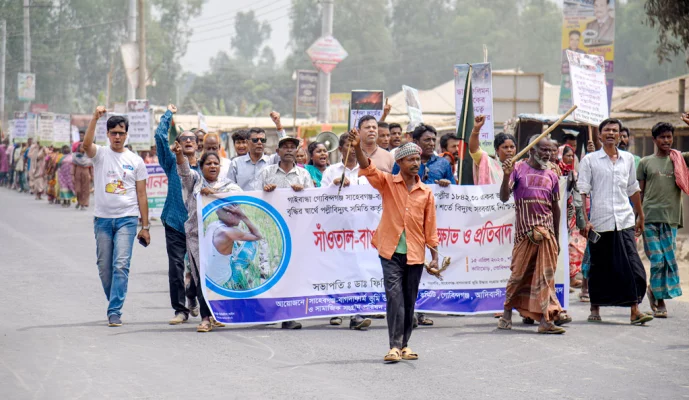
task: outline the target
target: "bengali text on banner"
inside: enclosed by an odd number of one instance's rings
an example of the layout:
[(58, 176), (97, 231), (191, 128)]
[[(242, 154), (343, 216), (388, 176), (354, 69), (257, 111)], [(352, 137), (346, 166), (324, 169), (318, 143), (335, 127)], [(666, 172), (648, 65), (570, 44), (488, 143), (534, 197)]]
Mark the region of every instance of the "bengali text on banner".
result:
[[(200, 264), (204, 295), (216, 319), (224, 323), (249, 324), (360, 314), (381, 314), (385, 312), (385, 292), (379, 255), (371, 242), (382, 213), (381, 196), (370, 185), (346, 187), (339, 196), (336, 187), (310, 189), (300, 192), (280, 188), (272, 193), (250, 192), (215, 197), (199, 196), (198, 206), (199, 220)], [(510, 274), (511, 253), (516, 232), (514, 202), (503, 203), (498, 199), (499, 185), (438, 187), (431, 185), (435, 192), (440, 253), (452, 260), (441, 281), (423, 272), (416, 309), (430, 313), (470, 314), (500, 312), (503, 308), (506, 284)], [(560, 224), (561, 252), (557, 266), (556, 291), (563, 308), (567, 308), (568, 272), (567, 233), (564, 219)], [(566, 196), (562, 196), (564, 210)], [(427, 261), (432, 258), (427, 250)]]

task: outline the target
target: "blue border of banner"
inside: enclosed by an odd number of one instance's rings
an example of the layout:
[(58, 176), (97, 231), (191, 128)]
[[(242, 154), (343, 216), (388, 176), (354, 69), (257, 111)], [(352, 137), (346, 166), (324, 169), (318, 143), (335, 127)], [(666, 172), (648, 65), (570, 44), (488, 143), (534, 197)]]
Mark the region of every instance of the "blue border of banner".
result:
[(207, 278), (205, 279), (207, 288), (218, 294), (225, 296), (229, 298), (242, 299), (256, 296), (261, 294), (272, 288), (281, 278), (287, 269), (290, 261), (292, 248), (290, 232), (285, 221), (276, 209), (263, 200), (249, 196), (232, 196), (215, 200), (204, 207), (202, 213), (203, 222), (213, 212), (218, 208), (228, 204), (245, 204), (254, 206), (266, 212), (273, 220), (279, 228), (283, 242), (283, 249), (281, 262), (275, 274), (261, 286), (247, 291), (236, 291), (221, 287), (216, 284)]

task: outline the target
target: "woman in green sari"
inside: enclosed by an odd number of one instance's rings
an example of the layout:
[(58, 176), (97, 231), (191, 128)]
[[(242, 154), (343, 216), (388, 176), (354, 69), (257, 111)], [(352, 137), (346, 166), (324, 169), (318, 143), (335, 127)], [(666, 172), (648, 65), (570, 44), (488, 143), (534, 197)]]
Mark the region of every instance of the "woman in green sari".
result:
[(314, 142), (309, 144), (308, 149), (308, 154), (310, 159), (309, 163), (304, 167), (309, 173), (316, 187), (320, 187), (321, 185), (322, 175), (328, 166), (329, 162), (329, 155), (327, 149), (323, 143)]

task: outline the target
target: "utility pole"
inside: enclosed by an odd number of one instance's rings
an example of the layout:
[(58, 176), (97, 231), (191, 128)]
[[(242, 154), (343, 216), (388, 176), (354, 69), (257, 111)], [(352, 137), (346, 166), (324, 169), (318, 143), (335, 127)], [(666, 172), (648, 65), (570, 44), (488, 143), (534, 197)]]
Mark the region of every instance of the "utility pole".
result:
[[(318, 120), (321, 122), (327, 122), (329, 114), (329, 103), (331, 80), (330, 74), (319, 71), (318, 102)], [(323, 7), (322, 12), (322, 37), (331, 36), (333, 28), (333, 17), (334, 9), (333, 0), (322, 0), (321, 2)]]
[(139, 57), (138, 80), (138, 99), (147, 99), (146, 88), (146, 46), (145, 23), (145, 0), (137, 0), (138, 10), (138, 39)]
[[(23, 14), (24, 46), (24, 73), (31, 73), (31, 49), (30, 26), (30, 0), (23, 0)], [(28, 112), (30, 108), (30, 101), (26, 101), (24, 107), (25, 112)]]
[[(129, 0), (128, 16), (127, 25), (128, 35), (128, 39), (130, 43), (135, 43), (137, 39), (136, 35), (137, 35), (136, 31), (137, 19), (136, 14), (137, 0)], [(135, 82), (129, 82), (127, 86), (127, 95), (126, 100), (131, 100), (136, 98), (135, 90)]]
[(0, 34), (1, 38), (0, 47), (0, 129), (5, 126), (5, 84), (6, 72), (5, 68), (6, 60), (6, 41), (7, 37), (6, 26), (6, 21), (2, 20), (0, 23)]

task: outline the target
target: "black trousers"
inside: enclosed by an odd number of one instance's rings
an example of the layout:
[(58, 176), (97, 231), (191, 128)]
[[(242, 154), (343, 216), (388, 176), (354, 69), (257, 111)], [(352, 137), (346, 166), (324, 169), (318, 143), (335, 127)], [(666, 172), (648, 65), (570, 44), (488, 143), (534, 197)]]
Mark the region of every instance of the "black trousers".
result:
[(189, 310), (186, 306), (186, 291), (184, 278), (185, 266), (184, 262), (186, 251), (186, 238), (185, 234), (179, 232), (165, 224), (166, 247), (168, 256), (169, 267), (168, 272), (170, 297), (171, 305), (176, 314), (181, 313), (189, 314)]
[(390, 260), (380, 257), (382, 265), (387, 302), (386, 310), (389, 336), (390, 348), (397, 348), (401, 349), (407, 346), (413, 329), (414, 309), (423, 268), (423, 264), (407, 265), (407, 254), (394, 253)]

